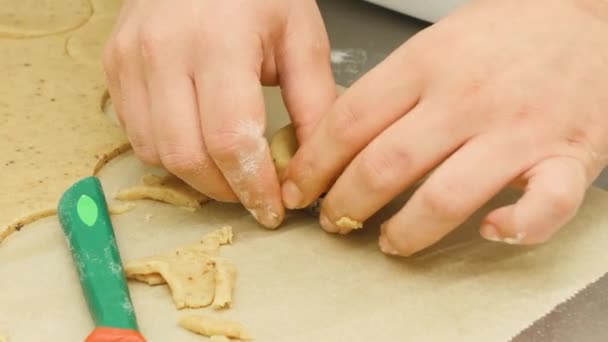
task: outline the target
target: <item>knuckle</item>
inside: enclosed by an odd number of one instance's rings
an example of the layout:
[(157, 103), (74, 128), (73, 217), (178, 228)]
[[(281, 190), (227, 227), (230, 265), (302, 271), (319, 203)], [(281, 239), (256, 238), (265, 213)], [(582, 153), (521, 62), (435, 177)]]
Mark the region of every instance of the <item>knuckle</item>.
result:
[(131, 145), (135, 154), (140, 160), (146, 164), (153, 165), (159, 165), (159, 158), (157, 153), (155, 149), (151, 145), (144, 142), (141, 139), (131, 138)]
[(398, 177), (403, 177), (403, 170), (406, 170), (412, 163), (410, 154), (405, 150), (398, 148), (391, 148), (389, 149), (377, 149), (369, 152), (362, 155), (358, 173), (362, 183), (369, 191), (378, 191), (385, 192), (395, 188), (395, 182)]
[(308, 44), (307, 43), (308, 47), (306, 50), (308, 51), (314, 56), (318, 58), (322, 61), (327, 61), (328, 57), (329, 57), (331, 52), (331, 48), (328, 40), (324, 39), (321, 40), (315, 40), (315, 41)]
[(329, 130), (338, 144), (352, 144), (352, 142), (357, 140), (357, 129), (362, 119), (362, 112), (358, 110), (353, 105), (346, 101), (344, 101), (334, 116), (329, 122)]
[(245, 148), (252, 146), (252, 143), (256, 143), (252, 137), (237, 132), (227, 131), (219, 131), (205, 136), (205, 141), (207, 145), (207, 149), (212, 158), (221, 162), (231, 161), (237, 159), (240, 152)]
[(205, 156), (202, 152), (196, 152), (182, 146), (174, 145), (166, 146), (160, 151), (160, 155), (159, 157), (164, 167), (170, 172), (178, 176), (199, 174), (203, 172), (208, 166), (207, 158)]
[(134, 41), (129, 36), (125, 34), (119, 33), (108, 45), (108, 50), (107, 54), (112, 56), (112, 62), (119, 62), (128, 59), (129, 55), (132, 50), (134, 45)]
[(557, 187), (552, 187), (551, 189), (547, 189), (548, 197), (548, 203), (555, 212), (559, 215), (563, 217), (568, 217), (574, 215), (578, 208), (579, 204), (579, 199), (575, 196), (564, 190)]
[(438, 184), (433, 184), (421, 190), (419, 197), (422, 205), (432, 216), (450, 220), (456, 220), (461, 218), (466, 215), (467, 209), (462, 198), (458, 198), (457, 193), (449, 186)]
[(163, 49), (166, 48), (170, 41), (170, 35), (165, 32), (162, 28), (153, 27), (149, 27), (140, 31), (139, 36), (139, 40), (140, 46), (142, 50), (142, 55), (144, 59), (150, 62), (154, 62), (163, 57)]

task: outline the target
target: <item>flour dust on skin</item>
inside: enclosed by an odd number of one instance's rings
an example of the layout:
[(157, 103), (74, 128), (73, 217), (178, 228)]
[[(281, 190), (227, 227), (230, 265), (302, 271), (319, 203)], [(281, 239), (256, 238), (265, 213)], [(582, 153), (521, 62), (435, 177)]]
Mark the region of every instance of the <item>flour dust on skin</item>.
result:
[(228, 177), (232, 187), (239, 197), (241, 201), (254, 218), (259, 221), (265, 217), (273, 222), (264, 222), (271, 225), (278, 221), (279, 216), (274, 210), (270, 204), (261, 202), (256, 196), (252, 195), (248, 188), (246, 180), (258, 178), (262, 176), (262, 168), (264, 161), (269, 157), (269, 150), (268, 143), (264, 135), (265, 127), (253, 121), (247, 120), (239, 120), (234, 128), (234, 132), (239, 135), (248, 138), (244, 141), (251, 142), (248, 146), (244, 146), (238, 153), (236, 163), (236, 167), (224, 170)]

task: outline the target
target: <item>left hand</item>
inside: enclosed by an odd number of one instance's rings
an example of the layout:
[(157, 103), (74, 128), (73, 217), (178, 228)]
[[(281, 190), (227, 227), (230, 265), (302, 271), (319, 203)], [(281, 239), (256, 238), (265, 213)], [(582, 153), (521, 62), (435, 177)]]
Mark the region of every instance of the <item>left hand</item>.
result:
[(356, 83), (339, 98), (297, 153), (287, 169), (282, 188), (284, 204), (289, 208), (303, 208), (333, 184), (323, 203), (321, 224), (326, 231), (347, 233), (348, 229), (337, 228), (336, 221), (343, 217), (364, 221), (415, 182), (434, 169), (432, 173), (403, 208), (381, 226), (380, 247), (386, 253), (407, 256), (432, 245), (458, 226), (500, 190), (515, 180), (525, 180), (525, 193), (517, 203), (494, 210), (482, 221), (481, 234), (487, 239), (517, 244), (534, 244), (544, 242), (575, 215), (588, 187), (607, 163), (608, 149), (608, 6), (601, 0), (519, 0), (513, 1), (475, 0), (411, 39)]

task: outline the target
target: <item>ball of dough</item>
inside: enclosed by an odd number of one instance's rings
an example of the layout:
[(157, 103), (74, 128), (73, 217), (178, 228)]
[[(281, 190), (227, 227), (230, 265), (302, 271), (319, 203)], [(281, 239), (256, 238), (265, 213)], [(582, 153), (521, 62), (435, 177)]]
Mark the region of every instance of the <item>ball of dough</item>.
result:
[(293, 126), (289, 124), (276, 132), (271, 138), (270, 147), (271, 155), (279, 178), (281, 178), (290, 160), (296, 152), (299, 146)]

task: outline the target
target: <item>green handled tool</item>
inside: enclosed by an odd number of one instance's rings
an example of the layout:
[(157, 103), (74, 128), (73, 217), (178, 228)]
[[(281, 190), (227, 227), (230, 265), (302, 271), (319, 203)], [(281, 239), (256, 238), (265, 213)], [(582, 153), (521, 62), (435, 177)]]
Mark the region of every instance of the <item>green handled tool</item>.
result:
[(138, 328), (113, 229), (103, 191), (99, 180), (95, 177), (87, 177), (77, 182), (64, 193), (58, 205), (58, 215), (76, 266), (78, 270), (81, 285), (91, 314), (96, 327), (94, 331), (86, 338), (86, 342), (145, 342), (143, 336), (138, 332)]

